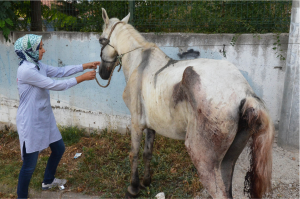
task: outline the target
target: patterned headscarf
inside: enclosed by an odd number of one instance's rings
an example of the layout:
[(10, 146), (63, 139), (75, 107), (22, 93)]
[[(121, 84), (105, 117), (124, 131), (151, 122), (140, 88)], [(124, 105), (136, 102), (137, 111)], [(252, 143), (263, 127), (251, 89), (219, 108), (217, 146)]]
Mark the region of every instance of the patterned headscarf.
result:
[(40, 69), (38, 61), (39, 57), (39, 49), (42, 36), (40, 36), (32, 34), (26, 34), (26, 35), (20, 38), (16, 41), (14, 45), (15, 51), (20, 60), (22, 61), (18, 64), (20, 65), (22, 64), (24, 60), (26, 60), (34, 64), (38, 67), (38, 71)]

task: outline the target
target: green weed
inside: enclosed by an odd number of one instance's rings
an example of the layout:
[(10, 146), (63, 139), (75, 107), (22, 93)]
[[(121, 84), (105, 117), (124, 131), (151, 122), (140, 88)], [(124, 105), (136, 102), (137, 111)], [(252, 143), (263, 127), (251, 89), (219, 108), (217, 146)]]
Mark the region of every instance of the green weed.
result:
[(63, 140), (66, 146), (70, 146), (71, 145), (79, 142), (80, 138), (84, 136), (85, 134), (85, 130), (77, 127), (75, 126), (69, 126), (67, 127), (59, 126), (59, 129), (61, 133)]

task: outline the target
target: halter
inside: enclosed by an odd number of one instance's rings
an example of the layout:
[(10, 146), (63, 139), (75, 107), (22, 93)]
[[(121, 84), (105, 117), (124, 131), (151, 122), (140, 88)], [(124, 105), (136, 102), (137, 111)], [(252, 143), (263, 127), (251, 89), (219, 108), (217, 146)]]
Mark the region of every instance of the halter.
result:
[[(108, 45), (115, 49), (112, 45), (108, 44), (110, 43), (110, 38), (112, 34), (112, 33), (117, 25), (120, 23), (123, 23), (121, 22), (122, 21), (118, 22), (115, 24), (114, 25), (111, 30), (109, 35), (107, 39), (105, 38), (99, 39), (99, 41), (101, 40), (105, 40), (103, 45), (101, 49), (101, 53), (100, 56), (103, 62), (110, 63), (115, 63), (117, 60), (119, 55), (117, 55), (115, 59), (112, 61), (107, 61), (102, 58), (102, 53), (105, 47)], [(121, 66), (120, 67), (121, 69)]]
[[(115, 48), (111, 45), (110, 44), (110, 38), (115, 28), (119, 23), (124, 23), (121, 21), (119, 21), (113, 26), (107, 39), (105, 38), (99, 39), (99, 41), (102, 40), (104, 40), (103, 45), (101, 49), (101, 53), (100, 56), (102, 61), (108, 63), (114, 63), (118, 61), (120, 66), (118, 70), (118, 72), (119, 72), (122, 66), (122, 57), (126, 54), (142, 47), (139, 47), (129, 51), (120, 55), (119, 54)], [(104, 49), (107, 45), (108, 45), (115, 49), (117, 53), (117, 55), (113, 61), (108, 61), (103, 59), (102, 57), (102, 53)], [(115, 68), (118, 64), (114, 66), (110, 75), (109, 80), (106, 86), (101, 86), (97, 79), (97, 78), (94, 79), (97, 81), (98, 85), (104, 88), (108, 86), (110, 82), (111, 78)]]

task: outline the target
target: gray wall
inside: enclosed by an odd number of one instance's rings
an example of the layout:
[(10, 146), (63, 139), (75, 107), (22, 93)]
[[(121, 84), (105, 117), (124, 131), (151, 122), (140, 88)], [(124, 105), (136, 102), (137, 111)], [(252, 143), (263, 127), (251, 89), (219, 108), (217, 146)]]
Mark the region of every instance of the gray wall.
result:
[[(183, 59), (205, 58), (216, 59), (226, 59), (235, 64), (247, 80), (258, 96), (262, 98), (265, 102), (277, 129), (279, 122), (282, 98), (284, 79), (284, 73), (282, 69), (285, 67), (285, 61), (281, 61), (276, 54), (277, 50), (273, 50), (277, 35), (272, 34), (254, 35), (250, 34), (240, 35), (237, 40), (234, 46), (229, 45), (234, 35), (232, 34), (183, 34), (179, 33), (167, 34), (158, 34), (148, 33), (142, 35), (149, 41), (156, 43), (167, 55), (176, 60)], [(51, 91), (51, 101), (56, 119), (58, 124), (65, 125), (77, 125), (85, 127), (97, 128), (102, 129), (106, 127), (123, 130), (130, 126), (130, 114), (122, 99), (122, 95), (125, 84), (124, 76), (122, 71), (118, 72), (115, 71), (109, 88), (100, 88), (95, 81), (84, 82), (66, 91), (60, 92)], [(43, 35), (43, 40), (46, 53), (43, 58), (42, 62), (55, 66), (60, 66), (84, 63), (92, 61), (100, 60), (100, 46), (98, 42), (99, 34), (93, 33), (51, 32), (35, 32), (35, 34)], [(14, 52), (13, 43), (26, 32), (13, 32), (10, 37), (12, 43), (6, 42), (1, 33), (0, 40), (0, 122), (4, 123), (15, 124), (16, 112), (19, 100), (16, 81), (16, 74), (18, 66), (18, 60)], [(282, 54), (286, 58), (288, 38), (288, 34), (280, 34), (280, 39)], [(102, 85), (107, 82), (101, 80)]]

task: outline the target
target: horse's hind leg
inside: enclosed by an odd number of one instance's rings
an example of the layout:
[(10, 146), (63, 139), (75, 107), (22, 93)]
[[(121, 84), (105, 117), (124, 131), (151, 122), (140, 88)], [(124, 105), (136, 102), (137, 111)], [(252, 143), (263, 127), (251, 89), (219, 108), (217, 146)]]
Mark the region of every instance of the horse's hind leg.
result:
[(129, 157), (130, 157), (131, 167), (131, 178), (130, 185), (128, 188), (128, 192), (126, 193), (126, 197), (133, 197), (137, 196), (140, 190), (140, 184), (138, 172), (138, 155), (141, 141), (142, 135), (142, 130), (139, 129), (137, 125), (132, 124), (131, 133), (131, 149)]
[(228, 194), (226, 192), (225, 184), (224, 184), (220, 167), (221, 166), (221, 162), (233, 139), (234, 133), (232, 132), (228, 133), (213, 131), (216, 129), (211, 130), (207, 125), (207, 123), (202, 123), (202, 125), (193, 124), (189, 124), (188, 126), (185, 144), (192, 161), (196, 168), (198, 172), (200, 180), (202, 184), (213, 198), (228, 198)]
[(248, 140), (251, 135), (249, 131), (247, 130), (239, 130), (237, 133), (235, 138), (232, 144), (226, 154), (222, 162), (221, 166), (222, 178), (224, 182), (226, 189), (227, 197), (232, 198), (232, 178), (234, 170), (235, 164), (239, 156), (245, 147)]
[(205, 95), (205, 89), (202, 88), (200, 75), (191, 67), (187, 67), (184, 72), (181, 83), (182, 89), (185, 93), (191, 105), (191, 116), (188, 123), (185, 144), (193, 163), (197, 169), (201, 182), (213, 198), (228, 198), (226, 191), (221, 172), (221, 162), (235, 137), (237, 126), (235, 123), (235, 119), (229, 121), (226, 117), (230, 114), (223, 115), (227, 113), (215, 109), (207, 99)]
[(144, 174), (144, 178), (142, 184), (143, 187), (149, 186), (151, 182), (150, 165), (151, 160), (152, 156), (153, 146), (155, 135), (155, 131), (150, 129), (146, 129), (145, 131), (146, 131), (145, 143), (143, 155), (144, 165), (145, 169)]

